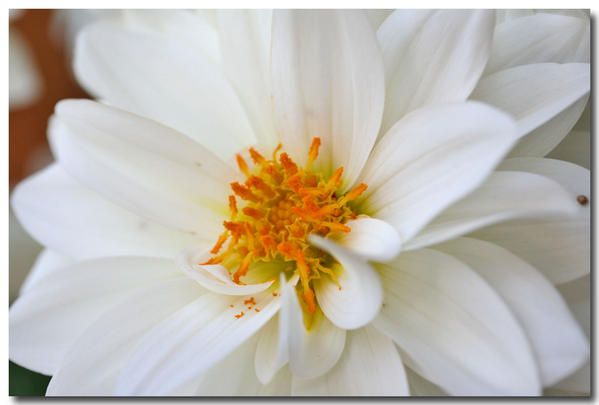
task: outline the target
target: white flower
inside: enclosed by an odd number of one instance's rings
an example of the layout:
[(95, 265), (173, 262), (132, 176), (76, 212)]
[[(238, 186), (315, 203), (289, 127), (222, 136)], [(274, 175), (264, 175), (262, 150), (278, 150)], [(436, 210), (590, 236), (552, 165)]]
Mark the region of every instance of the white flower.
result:
[[(562, 283), (589, 273), (588, 267), (559, 268), (545, 258), (560, 254), (579, 264), (581, 251), (570, 251), (572, 243), (588, 244), (589, 204), (581, 205), (580, 198), (588, 198), (588, 171), (575, 165), (527, 156), (543, 156), (559, 143), (578, 119), (589, 92), (589, 63), (549, 64), (554, 60), (519, 60), (530, 49), (500, 45), (492, 11), (394, 11), (380, 24), (359, 11), (277, 11), (223, 12), (210, 16), (188, 12), (132, 13), (126, 24), (102, 23), (85, 29), (78, 40), (74, 64), (81, 82), (104, 103), (76, 100), (59, 102), (48, 133), (58, 162), (21, 185), (12, 202), (24, 226), (47, 247), (10, 313), (10, 357), (17, 363), (52, 376), (49, 395), (403, 395), (435, 392), (456, 395), (536, 395), (582, 366), (588, 357), (588, 340), (551, 282)], [(496, 235), (505, 226), (551, 227), (562, 240), (553, 243), (541, 234), (515, 247)], [(526, 261), (509, 251), (520, 248)], [(491, 73), (488, 60), (497, 60)]]

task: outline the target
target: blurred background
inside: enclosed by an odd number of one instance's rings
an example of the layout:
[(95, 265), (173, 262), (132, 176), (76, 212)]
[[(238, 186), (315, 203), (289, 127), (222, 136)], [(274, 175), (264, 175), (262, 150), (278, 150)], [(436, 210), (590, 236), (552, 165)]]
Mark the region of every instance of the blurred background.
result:
[[(76, 84), (70, 65), (73, 41), (76, 32), (91, 16), (84, 10), (61, 11), (53, 10), (10, 10), (9, 37), (9, 193), (23, 179), (47, 165), (52, 161), (46, 136), (46, 129), (49, 118), (57, 101), (66, 98), (86, 98), (90, 97)], [(18, 222), (11, 209), (9, 213), (9, 298), (11, 302), (17, 297), (20, 286), (42, 248), (26, 234)], [(10, 363), (9, 368), (9, 396), (44, 395), (50, 377), (40, 375)]]

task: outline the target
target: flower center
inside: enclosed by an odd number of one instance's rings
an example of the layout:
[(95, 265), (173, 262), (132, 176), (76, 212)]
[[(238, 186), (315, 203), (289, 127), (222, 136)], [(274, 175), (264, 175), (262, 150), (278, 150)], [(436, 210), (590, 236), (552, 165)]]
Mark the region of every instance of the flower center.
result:
[(311, 170), (312, 163), (317, 159), (321, 140), (315, 137), (310, 147), (306, 167), (300, 167), (285, 153), (280, 153), (281, 144), (274, 151), (270, 160), (251, 147), (249, 153), (253, 164), (251, 168), (240, 154), (236, 157), (239, 168), (246, 178), (243, 183), (236, 182), (230, 183), (233, 194), (229, 196), (230, 219), (223, 223), (225, 229), (211, 250), (212, 257), (203, 264), (221, 264), (231, 271), (234, 282), (242, 284), (241, 280), (257, 262), (282, 262), (281, 270), (299, 274), (298, 290), (308, 311), (313, 314), (317, 307), (312, 280), (328, 277), (337, 282), (334, 269), (338, 265), (332, 257), (323, 251), (309, 244), (308, 237), (312, 233), (325, 237), (332, 233), (346, 233), (352, 231), (345, 223), (357, 216), (350, 204), (368, 188), (363, 182), (341, 196), (339, 192), (344, 167), (338, 167), (329, 178)]

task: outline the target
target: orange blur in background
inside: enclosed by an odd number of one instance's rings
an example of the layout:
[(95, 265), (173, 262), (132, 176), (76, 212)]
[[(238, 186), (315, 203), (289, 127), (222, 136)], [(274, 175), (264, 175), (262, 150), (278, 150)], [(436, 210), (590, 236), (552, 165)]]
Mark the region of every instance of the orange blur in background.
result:
[(26, 42), (32, 55), (42, 83), (42, 91), (40, 97), (25, 107), (12, 108), (9, 113), (9, 188), (11, 189), (20, 181), (49, 161), (49, 155), (46, 131), (48, 120), (52, 113), (55, 105), (60, 100), (66, 98), (86, 98), (90, 97), (77, 85), (70, 67), (70, 51), (66, 48), (66, 44), (53, 22), (54, 10), (27, 10), (20, 17), (10, 21), (11, 30), (17, 31)]

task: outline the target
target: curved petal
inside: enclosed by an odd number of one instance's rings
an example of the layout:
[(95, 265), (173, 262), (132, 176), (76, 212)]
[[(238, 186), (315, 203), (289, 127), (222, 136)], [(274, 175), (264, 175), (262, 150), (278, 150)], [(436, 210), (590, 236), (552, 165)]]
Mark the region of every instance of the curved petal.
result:
[(580, 210), (575, 200), (560, 184), (549, 178), (532, 173), (511, 171), (501, 171), (494, 173), (475, 191), (444, 211), (404, 246), (404, 250), (411, 250), (448, 240), (483, 227), (508, 220), (523, 218), (562, 218), (575, 215)]
[(339, 245), (345, 247), (353, 253), (362, 257), (367, 260), (371, 260), (383, 262), (390, 260), (397, 256), (401, 249), (401, 241), (397, 232), (392, 226), (381, 220), (364, 216), (361, 216), (354, 220), (349, 221), (345, 224), (352, 229), (349, 233), (344, 233), (337, 241)]
[(289, 396), (291, 392), (291, 386), (292, 376), (288, 368), (289, 367), (283, 367), (275, 376), (272, 381), (268, 384), (261, 387), (259, 391), (259, 395), (264, 396)]
[(365, 163), (378, 135), (384, 105), (384, 76), (382, 60), (374, 32), (365, 14), (360, 10), (340, 10), (336, 11), (314, 10), (275, 10), (273, 20), (272, 49), (272, 80), (273, 102), (277, 127), (284, 145), (300, 163), (305, 163), (310, 141), (315, 136), (321, 137), (322, 145), (316, 165), (326, 172), (344, 165), (344, 187), (351, 187)]
[(226, 199), (229, 193), (228, 184), (235, 176), (234, 171), (198, 144), (169, 128), (130, 113), (87, 100), (68, 100), (58, 104), (49, 131), (51, 146), (61, 166), (78, 181), (103, 195), (108, 199), (134, 212), (163, 224), (210, 238), (221, 230), (219, 217), (226, 211)]
[(265, 293), (255, 296), (254, 310), (250, 310), (244, 301), (246, 297), (236, 298), (208, 293), (180, 310), (151, 330), (137, 346), (122, 371), (118, 380), (116, 390), (116, 395), (165, 395), (179, 386), (201, 375), (223, 359), (253, 335), (275, 315), (280, 306), (280, 299), (269, 293)]
[(245, 342), (199, 377), (195, 391), (193, 396), (244, 396), (259, 395), (260, 390), (264, 387), (257, 378), (253, 364), (253, 358), (256, 351), (258, 337), (252, 337)]
[(339, 286), (329, 281), (315, 283), (315, 291), (319, 306), (328, 319), (336, 326), (343, 329), (355, 329), (368, 324), (379, 312), (383, 299), (383, 293), (380, 279), (375, 270), (365, 261), (334, 242), (311, 234), (310, 239), (311, 243), (331, 254), (340, 264), (342, 269), (337, 281)]
[(503, 299), (521, 324), (532, 345), (539, 369), (543, 386), (552, 385), (570, 374), (584, 364), (590, 353), (589, 342), (556, 289), (534, 268), (506, 250), (490, 243), (468, 238), (459, 238), (434, 248), (453, 256), (467, 264), (486, 280)]
[[(182, 42), (180, 36), (171, 36), (149, 31), (142, 32), (105, 23), (90, 25), (79, 34), (75, 51), (74, 69), (79, 80), (91, 93), (113, 105), (149, 118), (173, 128), (197, 141), (222, 158), (229, 158), (241, 148), (254, 142), (255, 138), (243, 108), (236, 94), (218, 66), (202, 52), (190, 47), (188, 42)], [(169, 24), (177, 23), (175, 19)]]
[[(258, 379), (262, 384), (266, 384), (270, 383), (280, 369), (287, 364), (289, 353), (288, 346), (289, 338), (288, 336), (290, 332), (287, 328), (287, 323), (281, 321), (281, 310), (278, 316), (272, 319), (264, 326), (260, 332), (254, 358), (255, 372)], [(283, 292), (282, 300), (285, 300)]]
[(78, 263), (52, 273), (52, 277), (47, 277), (15, 301), (9, 310), (10, 359), (18, 364), (41, 373), (51, 375), (56, 372), (66, 352), (79, 336), (108, 308), (106, 303), (115, 303), (147, 284), (158, 281), (163, 282), (171, 278), (180, 276), (172, 262), (164, 259), (134, 258), (116, 258), (100, 259)]
[(83, 187), (66, 173), (60, 166), (53, 164), (47, 168), (27, 179), (16, 187), (12, 196), (12, 206), (18, 218), (28, 232), (38, 241), (45, 246), (72, 258), (82, 259), (128, 255), (174, 258), (181, 249), (188, 247), (207, 247), (211, 242), (186, 232), (170, 229), (141, 217), (114, 204), (93, 191)]
[(437, 386), (431, 382), (421, 376), (409, 368), (410, 367), (405, 367), (406, 375), (409, 385), (410, 395), (417, 397), (442, 397), (447, 396), (447, 393)]
[(534, 64), (515, 67), (501, 71), (481, 79), (470, 98), (490, 104), (510, 114), (515, 118), (521, 140), (511, 153), (511, 156), (544, 156), (559, 144), (579, 119), (583, 111), (590, 89), (590, 64)]
[(74, 263), (73, 259), (59, 254), (51, 250), (46, 248), (38, 256), (27, 277), (21, 286), (20, 295), (27, 293), (31, 288), (39, 284), (47, 277), (53, 273), (54, 271), (70, 265)]
[(272, 150), (278, 145), (278, 138), (274, 125), (273, 109), (270, 88), (270, 60), (272, 17), (272, 10), (217, 10), (217, 21), (222, 57), (222, 64), (229, 80), (235, 89), (246, 112), (259, 146), (268, 150)]
[(388, 222), (398, 230), (401, 239), (404, 244), (441, 211), (473, 190), (487, 177), (515, 142), (516, 136), (513, 121), (505, 114), (479, 103), (468, 102), (464, 103), (422, 108), (413, 112), (400, 121), (378, 142), (360, 179), (370, 186), (359, 204), (364, 213)]
[(210, 256), (204, 252), (198, 254), (193, 251), (181, 252), (178, 259), (178, 263), (182, 272), (206, 289), (213, 292), (226, 295), (242, 296), (246, 296), (259, 293), (270, 287), (275, 280), (258, 284), (239, 284), (234, 282), (229, 271), (221, 265), (202, 265), (200, 264)]
[(404, 252), (390, 265), (379, 265), (385, 288), (385, 305), (373, 325), (393, 339), (410, 358), (415, 367), (407, 363), (424, 377), (453, 395), (539, 395), (542, 390), (533, 354), (525, 334), (507, 306), (485, 281), (466, 265), (450, 256), (436, 251), (421, 249), (416, 251)]
[[(586, 336), (591, 339), (591, 316), (592, 311), (591, 292), (591, 278), (589, 274), (574, 281), (560, 285), (558, 288), (576, 319), (582, 328)], [(569, 376), (556, 384), (551, 388), (556, 389), (569, 394), (582, 395), (589, 395), (591, 391), (591, 358), (584, 365)]]
[(590, 128), (586, 130), (574, 130), (569, 133), (556, 148), (555, 148), (546, 156), (549, 158), (568, 161), (590, 170), (591, 168), (591, 155), (592, 151), (591, 142), (591, 135)]
[[(380, 26), (378, 34), (381, 46), (386, 55), (387, 77), (387, 87), (384, 116), (382, 130), (386, 131), (410, 111), (430, 104), (458, 102), (466, 100), (479, 79), (489, 56), (494, 26), (494, 12), (490, 10), (445, 10), (429, 11), (397, 10)], [(405, 20), (413, 20), (406, 24)]]
[(590, 213), (591, 206), (590, 179), (590, 172), (586, 169), (567, 162), (538, 158), (515, 158), (506, 160), (500, 167), (501, 170), (513, 170), (526, 171), (550, 178), (561, 184), (563, 188), (569, 191), (573, 201), (583, 197), (590, 201), (578, 206), (578, 211), (572, 219), (545, 219), (512, 221), (475, 231), (471, 236), (502, 246), (534, 266), (554, 283), (559, 284), (575, 279), (589, 273), (591, 252), (590, 247), (591, 222)]
[(292, 395), (335, 396), (409, 396), (408, 383), (402, 361), (392, 341), (372, 327), (367, 327), (348, 332), (346, 347), (341, 358), (335, 367), (328, 373), (321, 377), (313, 379), (301, 379), (294, 376), (292, 383)]
[(583, 62), (590, 62), (589, 54), (590, 36), (588, 19), (552, 14), (541, 13), (533, 15), (510, 19), (498, 25), (495, 30), (492, 51), (484, 74), (488, 74), (519, 65), (552, 62), (560, 63)]
[(269, 384), (283, 365), (289, 362), (288, 367), (295, 377), (306, 378), (313, 378), (321, 376), (330, 370), (339, 360), (345, 344), (345, 330), (336, 327), (325, 317), (320, 313), (316, 314), (309, 330), (306, 329), (301, 308), (294, 288), (289, 284), (281, 289), (281, 308), (278, 319), (273, 319), (262, 332), (256, 353), (256, 373), (263, 384)]
[(107, 310), (92, 324), (88, 327), (67, 352), (58, 369), (54, 374), (46, 392), (47, 396), (65, 396), (69, 395), (92, 396), (112, 396), (119, 370), (125, 365), (128, 356), (145, 333), (169, 315), (198, 297), (203, 292), (196, 285), (189, 283), (186, 277), (182, 276), (165, 282), (155, 283), (140, 290), (114, 305), (107, 305)]

